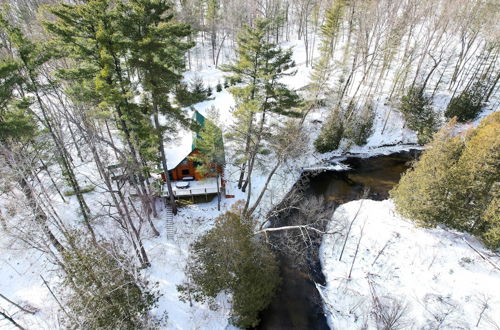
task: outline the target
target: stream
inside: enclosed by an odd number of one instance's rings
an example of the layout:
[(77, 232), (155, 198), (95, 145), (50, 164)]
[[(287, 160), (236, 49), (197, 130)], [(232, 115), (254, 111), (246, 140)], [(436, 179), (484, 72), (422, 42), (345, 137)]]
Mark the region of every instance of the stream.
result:
[[(364, 193), (367, 199), (383, 200), (388, 198), (390, 189), (399, 181), (401, 175), (420, 154), (419, 150), (411, 150), (392, 154), (376, 156), (369, 158), (361, 158), (351, 157), (342, 162), (351, 168), (346, 171), (305, 172), (288, 194), (299, 193), (304, 200), (314, 198), (320, 201), (317, 208), (323, 208), (327, 219), (331, 218), (336, 207), (344, 203), (362, 198)], [(320, 235), (311, 245), (304, 247), (307, 255), (306, 262), (297, 265), (297, 258), (286, 252), (276, 249), (280, 266), (282, 281), (281, 287), (268, 308), (261, 312), (261, 322), (257, 329), (275, 330), (308, 329), (329, 329), (326, 318), (324, 314), (322, 301), (314, 283), (325, 285), (325, 279), (321, 269), (318, 252), (321, 241)], [(273, 218), (271, 227), (278, 227), (288, 225), (297, 225), (298, 212), (292, 209)], [(277, 246), (283, 238), (282, 234), (270, 235), (271, 244)], [(321, 230), (325, 229), (327, 220), (314, 226)]]

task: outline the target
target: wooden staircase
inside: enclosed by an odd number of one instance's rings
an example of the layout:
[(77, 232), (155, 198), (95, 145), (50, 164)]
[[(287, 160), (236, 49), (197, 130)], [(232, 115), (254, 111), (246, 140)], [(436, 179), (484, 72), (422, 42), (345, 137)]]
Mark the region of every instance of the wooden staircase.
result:
[(174, 230), (173, 215), (171, 207), (168, 203), (166, 206), (166, 225), (167, 239), (169, 240), (173, 240), (174, 238)]

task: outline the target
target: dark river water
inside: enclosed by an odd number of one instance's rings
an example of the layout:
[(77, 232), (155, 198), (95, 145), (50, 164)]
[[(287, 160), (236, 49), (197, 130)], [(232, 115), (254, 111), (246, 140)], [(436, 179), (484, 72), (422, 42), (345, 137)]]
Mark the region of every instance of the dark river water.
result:
[[(312, 173), (305, 173), (299, 182), (292, 188), (292, 192), (300, 191), (304, 199), (313, 198), (320, 198), (321, 204), (317, 208), (324, 208), (329, 219), (338, 205), (362, 198), (364, 193), (367, 199), (382, 200), (388, 198), (388, 192), (399, 180), (402, 174), (418, 156), (421, 152), (414, 150), (367, 158), (349, 158), (342, 163), (349, 165), (351, 169), (347, 171), (328, 171)], [(315, 243), (307, 247), (307, 265), (297, 265), (297, 259), (277, 249), (282, 279), (282, 284), (278, 293), (268, 308), (261, 313), (261, 322), (257, 329), (275, 330), (306, 329), (329, 329), (324, 313), (321, 299), (314, 283), (325, 284), (317, 251), (321, 241), (320, 237)], [(296, 224), (293, 210), (286, 214), (281, 214), (273, 219), (272, 227)], [(278, 243), (280, 233), (270, 237), (272, 244), (274, 239)], [(326, 222), (318, 226), (324, 228)]]

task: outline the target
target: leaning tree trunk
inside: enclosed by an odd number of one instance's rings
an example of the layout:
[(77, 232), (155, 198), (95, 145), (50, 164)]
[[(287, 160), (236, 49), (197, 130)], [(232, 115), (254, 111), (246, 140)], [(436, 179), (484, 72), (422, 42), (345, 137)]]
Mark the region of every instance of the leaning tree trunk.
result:
[[(154, 202), (153, 201), (148, 194), (148, 190), (145, 185), (145, 179), (140, 170), (139, 152), (135, 149), (131, 134), (127, 123), (123, 116), (122, 105), (126, 108), (130, 106), (128, 98), (125, 97), (122, 103), (115, 106), (117, 112), (120, 128), (124, 134), (132, 157), (133, 164), (137, 168), (137, 172), (141, 194), (149, 203), (143, 201), (143, 207), (149, 212)], [(113, 59), (114, 69), (117, 75), (118, 84), (122, 94), (124, 96), (128, 95), (128, 91), (126, 87), (126, 83), (123, 78), (123, 71), (118, 57), (115, 53), (111, 44), (110, 47), (110, 53)], [(109, 82), (110, 86), (112, 83), (110, 80)]]
[(22, 191), (26, 198), (28, 202), (29, 207), (34, 211), (35, 215), (35, 222), (40, 225), (44, 233), (48, 238), (57, 251), (61, 253), (65, 252), (65, 248), (63, 246), (57, 238), (50, 229), (48, 225), (48, 217), (38, 203), (33, 193), (32, 189), (24, 177), (21, 177), (18, 181)]
[[(243, 154), (247, 155), (250, 151), (251, 137), (253, 125), (253, 114), (251, 114), (250, 117), (249, 125), (248, 129), (246, 133), (247, 135), (245, 141), (245, 153)], [(244, 161), (240, 170), (240, 176), (238, 182), (238, 189), (242, 189), (244, 179), (246, 170), (247, 161)], [(243, 187), (243, 192), (245, 191)]]
[(0, 312), (0, 316), (7, 320), (12, 324), (19, 329), (24, 330), (26, 329), (20, 325), (11, 317), (5, 313), (1, 311)]
[[(269, 98), (269, 96), (267, 96), (264, 101), (262, 107), (262, 116), (260, 124), (256, 133), (256, 140), (254, 145), (250, 153), (250, 156), (248, 160), (248, 170), (247, 179), (241, 188), (244, 193), (249, 184), (253, 170), (255, 162), (259, 149), (264, 131), (264, 126), (266, 119), (266, 110)], [(273, 78), (271, 86), (275, 83)], [(248, 201), (245, 208), (246, 210), (248, 207)], [(247, 155), (250, 150), (245, 152)], [(252, 142), (250, 138), (248, 142)], [(250, 149), (250, 144), (248, 144), (249, 149)]]
[(500, 72), (499, 72), (496, 77), (489, 90), (485, 98), (485, 102), (488, 102), (495, 89), (500, 78)]
[[(111, 179), (101, 159), (100, 154), (94, 142), (94, 137), (97, 136), (95, 130), (83, 115), (82, 116), (83, 128), (81, 125), (77, 125), (89, 146), (94, 158), (97, 168), (103, 179), (107, 189), (118, 212), (119, 216), (117, 221), (127, 234), (131, 242), (137, 257), (142, 266), (147, 268), (150, 264), (147, 254), (143, 246), (139, 231), (134, 224), (127, 206), (125, 198), (121, 192), (120, 187), (113, 188)], [(157, 230), (152, 226), (153, 231)]]
[(162, 167), (165, 175), (165, 179), (168, 191), (170, 204), (174, 215), (177, 214), (177, 208), (169, 175), (168, 170), (166, 155), (165, 153), (163, 140), (163, 136), (159, 122), (158, 116), (157, 105), (154, 105), (155, 110), (154, 117), (155, 128), (158, 136), (159, 142), (159, 151), (160, 151)]
[(69, 158), (69, 154), (63, 143), (56, 133), (49, 116), (48, 110), (42, 100), (37, 85), (38, 83), (30, 71), (28, 74), (33, 90), (36, 99), (43, 117), (42, 123), (46, 126), (52, 138), (61, 159), (60, 163), (61, 169), (68, 182), (75, 193), (84, 219), (85, 224), (94, 241), (95, 241), (95, 233), (90, 222), (90, 210), (84, 198), (79, 184), (70, 162)]
[(279, 167), (281, 164), (281, 160), (278, 160), (276, 164), (272, 170), (269, 174), (266, 180), (265, 184), (253, 206), (247, 211), (248, 216), (252, 215), (260, 203), (264, 195), (267, 190), (269, 184), (276, 171)]
[[(32, 187), (28, 182), (24, 173), (22, 172), (16, 175), (16, 180), (19, 185), (21, 190), (25, 197), (28, 203), (29, 208), (34, 212), (35, 220), (34, 218), (36, 224), (41, 227), (42, 231), (47, 237), (51, 243), (55, 248), (61, 254), (65, 252), (65, 248), (50, 229), (48, 225), (48, 217), (47, 215), (37, 200), (32, 188)], [(13, 159), (9, 160), (6, 154), (7, 161), (6, 162), (8, 167), (10, 167), (15, 172), (19, 167)], [(4, 144), (6, 145), (0, 147), (5, 147), (6, 153), (11, 153), (11, 151), (8, 147), (8, 143)]]

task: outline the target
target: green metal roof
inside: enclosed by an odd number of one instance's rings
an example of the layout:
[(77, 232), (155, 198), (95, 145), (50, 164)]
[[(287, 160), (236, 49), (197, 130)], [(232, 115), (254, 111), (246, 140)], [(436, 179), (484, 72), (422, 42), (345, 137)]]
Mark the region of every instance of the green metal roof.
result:
[(203, 128), (206, 120), (204, 116), (199, 113), (199, 112), (195, 110), (193, 115), (192, 118), (195, 122), (196, 122)]
[[(203, 129), (205, 125), (205, 117), (197, 111), (195, 110), (193, 114), (192, 119), (200, 126), (199, 130)], [(196, 140), (200, 137), (198, 133), (199, 131), (197, 132), (193, 131), (193, 135), (192, 150), (196, 149)]]

